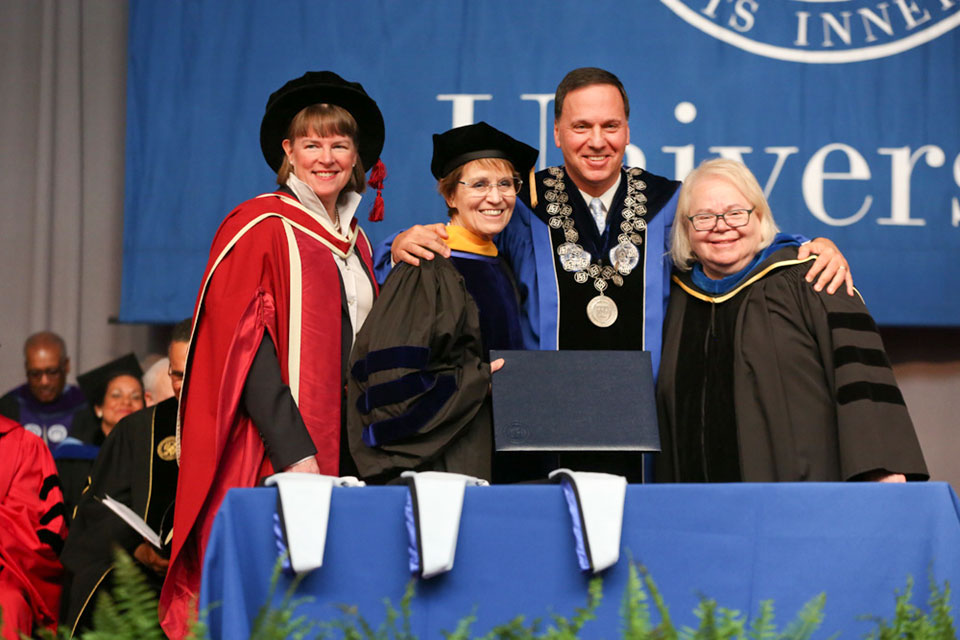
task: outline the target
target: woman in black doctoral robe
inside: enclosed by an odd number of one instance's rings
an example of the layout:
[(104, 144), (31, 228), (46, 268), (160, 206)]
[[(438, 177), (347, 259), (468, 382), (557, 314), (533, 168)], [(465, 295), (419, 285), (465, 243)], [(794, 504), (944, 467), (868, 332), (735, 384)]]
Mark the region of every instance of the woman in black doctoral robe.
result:
[(891, 482), (927, 478), (927, 471), (914, 429), (873, 320), (859, 295), (818, 293), (805, 279), (807, 260), (797, 260), (797, 240), (778, 233), (771, 211), (755, 178), (743, 164), (723, 159), (707, 161), (686, 178), (680, 195), (672, 233), (671, 254), (676, 265), (666, 317), (658, 387), (662, 452), (654, 466), (660, 481), (700, 482), (873, 480)]
[(492, 459), (492, 420), (489, 401), (490, 349), (522, 349), (518, 299), (510, 270), (498, 257), (493, 239), (509, 222), (522, 181), (536, 160), (537, 151), (482, 122), (435, 135), (431, 169), (451, 217), (446, 229), (452, 257), (421, 261), (419, 267), (401, 263), (391, 272), (355, 344), (349, 385), (348, 428), (350, 450), (362, 476), (373, 481), (389, 481), (408, 469), (456, 472), (490, 480)]

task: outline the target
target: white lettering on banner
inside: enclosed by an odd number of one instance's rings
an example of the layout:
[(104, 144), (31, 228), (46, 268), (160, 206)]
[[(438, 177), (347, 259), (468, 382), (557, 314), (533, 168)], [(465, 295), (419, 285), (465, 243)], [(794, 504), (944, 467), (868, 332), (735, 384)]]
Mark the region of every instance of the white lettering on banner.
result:
[[(750, 31), (753, 27), (755, 23), (754, 13), (760, 8), (756, 0), (726, 0), (729, 2), (734, 1), (734, 13), (730, 17), (727, 23), (730, 27), (742, 33)], [(720, 0), (709, 0), (708, 5), (701, 12), (713, 19), (716, 19), (716, 8), (720, 4)]]
[[(832, 143), (821, 148), (809, 159), (802, 176), (802, 190), (804, 199), (810, 212), (823, 222), (832, 226), (845, 226), (855, 223), (865, 215), (871, 206), (873, 199), (870, 195), (866, 196), (861, 206), (857, 212), (845, 218), (834, 218), (827, 213), (823, 199), (823, 184), (825, 180), (870, 180), (871, 174), (867, 162), (857, 150), (843, 143)], [(850, 169), (846, 172), (825, 172), (824, 167), (827, 156), (834, 151), (843, 152), (847, 157)]]
[(780, 147), (771, 146), (764, 148), (765, 153), (773, 153), (777, 155), (777, 159), (775, 164), (764, 188), (764, 196), (769, 198), (774, 186), (786, 160), (789, 156), (798, 152), (799, 148), (794, 146)]
[(546, 168), (547, 144), (547, 107), (554, 99), (554, 94), (521, 94), (521, 100), (528, 101), (537, 101), (539, 105), (539, 133), (538, 145), (539, 152), (538, 167), (541, 171)]
[[(960, 4), (955, 0), (939, 0), (939, 8), (933, 3), (937, 0), (924, 0), (925, 9), (914, 0), (801, 0), (809, 5), (825, 7), (822, 11), (793, 10), (794, 2), (769, 2), (759, 11), (760, 0), (659, 0), (686, 22), (708, 35), (748, 52), (775, 59), (806, 63), (833, 64), (854, 62), (896, 55), (930, 41), (960, 25)], [(780, 25), (792, 19), (796, 21), (796, 39), (783, 41)], [(811, 29), (816, 41), (818, 31), (815, 23), (819, 20), (823, 35), (822, 40), (811, 42)], [(830, 10), (834, 2), (843, 2), (842, 10)], [(884, 40), (878, 43), (880, 31)]]
[(866, 36), (865, 42), (872, 42), (877, 40), (877, 36), (873, 34), (870, 24), (871, 22), (882, 30), (888, 36), (894, 36), (894, 30), (887, 9), (888, 5), (885, 1), (877, 5), (877, 9), (882, 13), (882, 18), (868, 8), (862, 8), (857, 10), (861, 16)]
[(937, 168), (944, 166), (946, 158), (942, 149), (934, 145), (926, 145), (911, 153), (910, 147), (890, 148), (878, 148), (878, 153), (882, 155), (889, 155), (891, 159), (891, 214), (889, 218), (879, 218), (876, 223), (883, 225), (912, 226), (924, 226), (927, 221), (920, 219), (910, 219), (910, 194), (911, 178), (914, 166), (920, 157), (924, 158), (928, 166)]
[(453, 105), (452, 124), (452, 128), (469, 125), (474, 123), (474, 103), (477, 101), (488, 101), (493, 99), (492, 94), (440, 94), (436, 96), (438, 101), (451, 101)]
[(895, 3), (899, 8), (902, 14), (908, 30), (913, 29), (921, 24), (929, 21), (931, 17), (929, 11), (925, 9), (920, 16), (918, 21), (914, 16), (920, 12), (915, 1), (908, 4), (906, 0), (895, 0)]
[(822, 13), (824, 37), (823, 42), (823, 47), (831, 47), (835, 45), (830, 38), (830, 32), (833, 31), (846, 45), (850, 45), (852, 41), (851, 36), (850, 17), (852, 13), (845, 11), (840, 12), (843, 22), (842, 26), (834, 14)]
[(694, 169), (695, 159), (695, 144), (689, 144), (682, 146), (664, 146), (660, 149), (665, 153), (670, 153), (675, 154), (675, 158), (674, 175), (676, 180), (682, 180)]
[(628, 167), (635, 167), (646, 168), (646, 157), (643, 151), (637, 146), (632, 144), (628, 144), (625, 151), (625, 162)]
[[(824, 199), (824, 182), (828, 180), (869, 181), (873, 177), (865, 156), (852, 146), (837, 142), (828, 144), (815, 151), (806, 163), (801, 180), (802, 195), (811, 215), (831, 226), (846, 226), (859, 222), (869, 211), (873, 203), (873, 195), (867, 195), (854, 213), (840, 217), (827, 211)], [(911, 183), (914, 170), (920, 158), (931, 168), (944, 167), (947, 155), (938, 145), (928, 144), (913, 150), (909, 147), (878, 147), (876, 153), (891, 157), (890, 192), (891, 196), (889, 217), (877, 219), (875, 223), (886, 226), (922, 227), (928, 224), (924, 218), (911, 218)], [(493, 100), (492, 94), (439, 94), (436, 99), (452, 101), (454, 126), (473, 124), (473, 103), (477, 100)], [(521, 101), (537, 101), (539, 109), (539, 169), (547, 166), (548, 105), (553, 99), (553, 94), (520, 94)], [(663, 153), (674, 155), (674, 179), (683, 180), (694, 169), (696, 161), (696, 144), (664, 145), (660, 149)], [(777, 157), (763, 188), (764, 197), (770, 198), (788, 158), (800, 151), (798, 146), (764, 146), (763, 152)], [(755, 147), (744, 145), (715, 145), (707, 147), (710, 153), (747, 164), (744, 156), (753, 153)], [(625, 151), (625, 165), (633, 167), (647, 168), (646, 154), (639, 146), (628, 144)], [(698, 117), (695, 104), (684, 101), (675, 105), (674, 116), (679, 123), (688, 124)], [(850, 168), (844, 172), (825, 172), (826, 158), (835, 152), (844, 154)], [(951, 225), (960, 227), (960, 199), (951, 198)], [(960, 188), (960, 153), (952, 165), (954, 183)]]

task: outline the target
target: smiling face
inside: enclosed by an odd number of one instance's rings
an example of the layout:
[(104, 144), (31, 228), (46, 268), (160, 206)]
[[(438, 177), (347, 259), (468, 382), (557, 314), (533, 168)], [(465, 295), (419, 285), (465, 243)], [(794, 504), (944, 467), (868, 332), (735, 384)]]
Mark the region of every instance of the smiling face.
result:
[(509, 181), (514, 178), (512, 167), (506, 160), (475, 160), (463, 165), (456, 188), (446, 199), (449, 208), (457, 210), (451, 217), (452, 224), (464, 227), (478, 236), (488, 241), (505, 228), (511, 217), (515, 206), (516, 195), (503, 196), (495, 185), (485, 195), (478, 196), (470, 186), (482, 183), (493, 185), (505, 180)]
[(570, 91), (564, 99), (560, 117), (555, 123), (555, 144), (562, 150), (566, 171), (578, 188), (593, 196), (600, 196), (616, 182), (622, 164), (626, 147), (629, 142), (629, 128), (623, 100), (618, 88), (609, 84), (594, 84)]
[(352, 137), (342, 135), (320, 136), (312, 127), (305, 136), (297, 137), (292, 141), (288, 139), (283, 140), (283, 147), (295, 175), (312, 189), (332, 216), (339, 194), (349, 182), (358, 159), (358, 153)]
[[(708, 231), (697, 231), (690, 221), (686, 220), (688, 238), (693, 252), (703, 267), (704, 273), (713, 280), (736, 273), (748, 265), (760, 248), (762, 234), (759, 213), (755, 210), (744, 227), (732, 228), (722, 219), (718, 219), (715, 229)], [(705, 176), (696, 182), (690, 193), (689, 215), (704, 213), (719, 214), (739, 209), (750, 209), (756, 206), (740, 190), (727, 180), (718, 176)]]
[(95, 406), (96, 414), (101, 417), (101, 427), (105, 435), (109, 434), (120, 419), (144, 407), (143, 392), (141, 381), (130, 375), (119, 375), (109, 380), (102, 404)]

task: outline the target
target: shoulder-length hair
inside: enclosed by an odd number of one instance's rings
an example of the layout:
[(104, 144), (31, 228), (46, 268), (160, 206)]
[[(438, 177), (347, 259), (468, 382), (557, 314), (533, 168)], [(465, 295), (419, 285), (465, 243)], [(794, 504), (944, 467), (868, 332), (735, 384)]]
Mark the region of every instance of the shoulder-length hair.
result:
[(742, 162), (721, 158), (717, 158), (704, 161), (686, 177), (681, 188), (672, 229), (669, 253), (674, 264), (680, 271), (688, 271), (699, 260), (691, 248), (689, 233), (692, 224), (689, 220), (691, 193), (698, 182), (704, 178), (713, 177), (725, 180), (735, 187), (743, 194), (754, 209), (753, 214), (757, 216), (760, 224), (761, 240), (758, 250), (765, 248), (771, 244), (779, 229), (774, 220), (769, 205), (757, 180), (750, 170)]

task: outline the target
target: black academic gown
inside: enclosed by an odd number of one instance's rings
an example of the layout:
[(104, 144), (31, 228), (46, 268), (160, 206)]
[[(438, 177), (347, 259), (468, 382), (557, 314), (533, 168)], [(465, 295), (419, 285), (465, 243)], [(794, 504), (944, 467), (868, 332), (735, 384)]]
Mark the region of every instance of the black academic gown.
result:
[(796, 481), (850, 481), (879, 470), (902, 473), (910, 479), (926, 479), (928, 475), (916, 434), (874, 323), (859, 295), (817, 293), (804, 277), (809, 266), (796, 259), (797, 247), (786, 247), (764, 259), (730, 292), (720, 295), (699, 290), (688, 273), (674, 274), (658, 386), (658, 403), (662, 452), (656, 463), (657, 480), (669, 482)]
[[(62, 622), (76, 632), (90, 624), (98, 590), (109, 586), (113, 562), (113, 548), (119, 546), (130, 555), (143, 540), (141, 536), (101, 503), (100, 499), (107, 495), (129, 506), (155, 530), (163, 534), (171, 527), (178, 471), (176, 456), (176, 429), (177, 399), (171, 398), (156, 405), (134, 413), (120, 421), (104, 442), (91, 474), (91, 484), (84, 493), (60, 559), (69, 573), (69, 586), (64, 596)], [(142, 568), (150, 583), (159, 592), (163, 579), (148, 568)]]
[(391, 273), (356, 340), (348, 389), (348, 434), (350, 450), (362, 476), (375, 482), (389, 481), (407, 469), (457, 472), (489, 480), (491, 476), (492, 444), (492, 414), (488, 395), (490, 379), (488, 348), (520, 348), (519, 307), (511, 278), (500, 261), (455, 252), (452, 260), (439, 257), (415, 267), (401, 263)]

